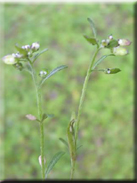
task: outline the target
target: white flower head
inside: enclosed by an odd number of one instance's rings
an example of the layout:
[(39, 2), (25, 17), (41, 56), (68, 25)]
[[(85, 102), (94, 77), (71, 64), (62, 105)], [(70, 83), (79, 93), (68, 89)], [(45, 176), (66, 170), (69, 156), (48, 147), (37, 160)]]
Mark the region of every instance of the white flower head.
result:
[(113, 36), (111, 35), (110, 34), (108, 38), (110, 39), (108, 40), (113, 40)]
[(32, 43), (31, 48), (32, 50), (37, 51), (39, 49), (40, 45), (38, 42), (34, 42), (36, 43)]
[(39, 75), (42, 77), (44, 77), (47, 73), (48, 72), (43, 70), (39, 72)]
[(20, 53), (13, 53), (12, 56), (16, 58), (22, 58), (23, 54), (22, 56)]
[(25, 50), (29, 51), (30, 49), (30, 45), (25, 45), (24, 48)]
[(13, 64), (17, 63), (17, 62), (16, 58), (12, 55), (7, 55), (2, 58), (2, 59), (5, 64), (13, 65)]
[(104, 47), (108, 45), (108, 40), (102, 40), (101, 43), (102, 46)]
[(119, 39), (118, 42), (119, 45), (122, 46), (129, 46), (131, 43), (132, 42), (127, 39)]

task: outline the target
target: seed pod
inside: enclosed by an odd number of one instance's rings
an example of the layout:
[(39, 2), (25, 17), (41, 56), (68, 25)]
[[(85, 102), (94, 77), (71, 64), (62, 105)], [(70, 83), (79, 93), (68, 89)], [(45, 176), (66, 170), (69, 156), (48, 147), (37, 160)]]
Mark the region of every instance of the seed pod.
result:
[(123, 56), (128, 54), (128, 50), (125, 48), (118, 46), (119, 47), (114, 47), (113, 50), (113, 54)]

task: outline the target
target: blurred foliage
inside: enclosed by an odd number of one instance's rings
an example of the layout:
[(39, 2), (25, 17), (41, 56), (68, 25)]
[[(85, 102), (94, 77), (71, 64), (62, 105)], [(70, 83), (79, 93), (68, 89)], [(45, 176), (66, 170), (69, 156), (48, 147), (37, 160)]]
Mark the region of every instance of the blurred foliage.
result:
[[(71, 3), (59, 4), (53, 3), (38, 4), (32, 3), (24, 4), (18, 3), (4, 4), (4, 55), (15, 52), (14, 44), (18, 43), (20, 45), (30, 44), (39, 40), (42, 49), (49, 48), (49, 51), (40, 56), (35, 65), (38, 73), (41, 69), (46, 68), (51, 70), (60, 65), (68, 65), (68, 69), (61, 71), (53, 77), (52, 77), (44, 84), (42, 89), (43, 97), (43, 108), (48, 113), (54, 113), (55, 117), (45, 122), (45, 156), (48, 163), (52, 157), (56, 152), (65, 150), (64, 145), (59, 141), (59, 137), (66, 138), (66, 130), (72, 111), (77, 111), (79, 100), (84, 79), (89, 63), (95, 48), (84, 40), (83, 34), (91, 35), (92, 33), (87, 18), (90, 17), (94, 22), (97, 28), (98, 40), (106, 39), (111, 33), (114, 38), (127, 38), (132, 41), (132, 45), (129, 47), (130, 55), (122, 57), (108, 57), (98, 68), (118, 67), (123, 71), (115, 75), (107, 75), (100, 72), (93, 72), (89, 82), (86, 94), (80, 126), (79, 141), (79, 145), (84, 145), (79, 149), (75, 175), (76, 179), (134, 179), (134, 163), (133, 132), (133, 78), (134, 74), (133, 67), (133, 20), (134, 12), (132, 3), (116, 4), (88, 3), (79, 4)], [(39, 143), (39, 127), (37, 122), (29, 121), (25, 118), (25, 114), (37, 114), (35, 89), (29, 74), (25, 72), (21, 72), (16, 70), (11, 66), (4, 65), (5, 91), (4, 89), (5, 109), (5, 137), (4, 141), (5, 149), (5, 179), (41, 179), (41, 170), (38, 162), (38, 158), (40, 154)], [(70, 162), (68, 154), (66, 153), (52, 171), (49, 176), (49, 179), (69, 179), (70, 173)], [(108, 53), (107, 49), (104, 54)]]

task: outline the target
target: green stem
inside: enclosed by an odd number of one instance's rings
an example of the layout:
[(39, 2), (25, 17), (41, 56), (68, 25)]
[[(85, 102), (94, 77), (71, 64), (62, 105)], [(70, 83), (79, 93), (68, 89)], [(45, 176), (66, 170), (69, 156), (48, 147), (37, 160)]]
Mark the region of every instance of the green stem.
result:
[(71, 173), (70, 178), (72, 181), (74, 177), (75, 165), (76, 160), (71, 158)]
[(98, 47), (93, 57), (92, 61), (91, 61), (88, 69), (87, 72), (83, 86), (80, 100), (79, 104), (77, 118), (76, 123), (76, 127), (75, 140), (76, 138), (75, 143), (76, 144), (75, 147), (77, 145), (77, 141), (79, 128), (80, 119), (82, 111), (83, 104), (86, 90), (89, 78), (92, 71), (92, 68), (94, 64), (96, 57), (100, 49)]
[[(34, 70), (32, 66), (31, 60), (28, 58), (29, 64), (30, 67), (32, 72), (31, 73), (32, 77), (35, 87), (36, 91), (37, 103), (38, 115), (38, 119), (41, 120), (42, 118), (42, 108), (41, 97), (41, 93), (38, 83), (37, 85), (36, 75)], [(44, 159), (44, 127), (43, 122), (40, 122), (40, 143), (41, 159), (41, 165), (42, 179), (45, 179), (45, 175), (43, 174), (45, 174)]]

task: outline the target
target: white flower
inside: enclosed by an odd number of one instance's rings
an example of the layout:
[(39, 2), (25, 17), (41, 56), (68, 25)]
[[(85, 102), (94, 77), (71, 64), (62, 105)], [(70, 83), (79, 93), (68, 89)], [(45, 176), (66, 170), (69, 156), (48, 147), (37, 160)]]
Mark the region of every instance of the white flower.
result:
[(108, 45), (108, 40), (102, 40), (101, 43), (102, 47), (104, 47)]
[(110, 69), (107, 69), (107, 73), (110, 74), (111, 70), (110, 72)]
[(2, 59), (5, 64), (13, 65), (13, 64), (17, 63), (17, 62), (16, 58), (12, 55), (7, 55), (2, 58)]
[(113, 40), (113, 36), (111, 35), (110, 34), (108, 38), (110, 39), (108, 40)]
[(28, 51), (30, 49), (30, 45), (25, 45), (24, 48), (25, 49)]
[(48, 73), (45, 71), (40, 71), (39, 74), (42, 78), (43, 77)]
[(131, 43), (132, 42), (127, 39), (119, 39), (118, 42), (120, 46), (129, 46)]
[(31, 48), (32, 50), (37, 51), (39, 49), (40, 45), (38, 42), (34, 42), (36, 43), (32, 43)]
[(21, 57), (24, 56), (19, 53), (15, 53), (17, 54), (13, 53), (12, 56), (16, 58), (23, 58)]

